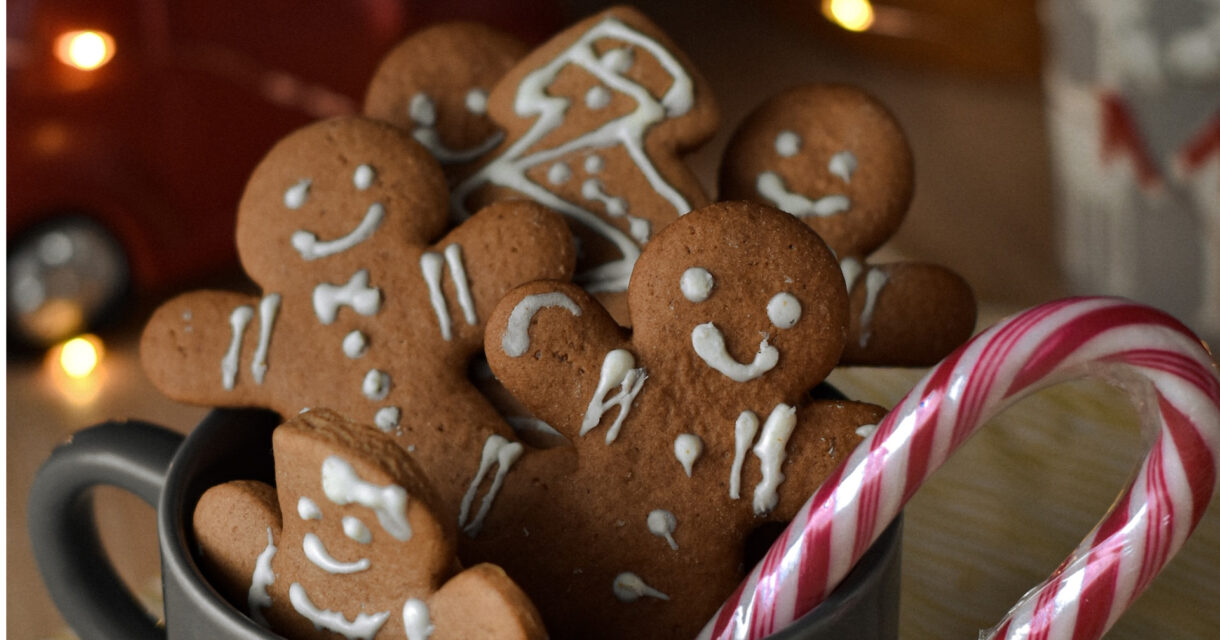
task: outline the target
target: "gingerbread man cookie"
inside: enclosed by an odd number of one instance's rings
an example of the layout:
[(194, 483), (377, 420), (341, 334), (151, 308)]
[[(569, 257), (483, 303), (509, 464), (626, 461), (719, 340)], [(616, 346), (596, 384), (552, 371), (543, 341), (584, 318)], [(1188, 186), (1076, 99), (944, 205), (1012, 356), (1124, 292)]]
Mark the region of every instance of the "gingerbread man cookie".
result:
[(450, 22), (431, 26), (406, 38), (383, 59), (370, 82), (365, 99), (364, 113), (371, 117), (385, 120), (405, 129), (437, 159), (452, 180), (463, 174), (467, 164), (480, 159), (503, 141), (504, 133), (487, 115), (488, 94), (498, 80), (529, 51), (526, 45), (510, 35), (485, 25), (467, 22)]
[[(527, 197), (568, 216), (581, 243), (577, 279), (594, 293), (620, 293), (626, 290), (631, 270), (640, 250), (660, 228), (708, 199), (696, 178), (679, 156), (712, 136), (719, 116), (706, 82), (665, 34), (637, 10), (616, 6), (577, 23), (531, 53), (503, 77), (489, 96), (488, 115), (507, 133), (504, 141), (473, 173), (454, 188), (451, 205), (460, 220), (478, 206), (503, 197)], [(625, 323), (627, 313), (619, 294), (611, 309)]]
[(326, 407), (390, 433), (421, 462), (442, 496), (441, 507), (455, 512), (480, 462), (479, 451), (490, 436), (512, 437), (512, 431), (466, 377), (467, 362), (481, 350), (484, 323), (497, 300), (513, 286), (540, 278), (569, 278), (575, 260), (570, 235), (563, 218), (534, 203), (519, 201), (493, 204), (441, 238), (447, 227), (447, 193), (438, 164), (405, 131), (383, 122), (356, 117), (317, 122), (279, 142), (252, 174), (240, 204), (237, 235), (239, 254), (247, 273), (265, 291), (261, 296), (215, 291), (191, 292), (167, 302), (153, 314), (142, 337), (141, 358), (148, 376), (163, 393), (179, 401), (216, 406), (262, 406), (288, 417), (307, 407)]
[(276, 487), (253, 481), (234, 481), (210, 488), (200, 499), (193, 516), (193, 531), (204, 573), (224, 596), (258, 623), (282, 635), (300, 640), (336, 638), (432, 640), (485, 638), (539, 640), (547, 637), (538, 613), (528, 598), (500, 568), (486, 563), (458, 572), (455, 552), (456, 532), (452, 523), (438, 516), (437, 496), (414, 461), (389, 436), (325, 410), (313, 410), (295, 417), (273, 432)]
[(884, 106), (861, 90), (845, 85), (805, 85), (773, 97), (748, 116), (735, 133), (726, 150), (720, 172), (720, 197), (751, 200), (777, 207), (802, 220), (821, 235), (840, 260), (851, 298), (851, 332), (843, 357), (843, 364), (906, 365), (932, 365), (971, 335), (977, 310), (970, 287), (958, 274), (937, 265), (911, 262), (871, 265), (864, 259), (893, 235), (906, 215), (913, 192), (912, 156), (902, 129)]
[[(494, 374), (536, 415), (571, 440), (579, 461), (573, 470), (531, 478), (524, 468), (505, 479), (501, 503), (528, 507), (496, 508), (477, 537), (465, 543), (467, 560), (501, 563), (534, 600), (557, 637), (692, 637), (742, 577), (744, 541), (753, 531), (786, 521), (885, 412), (877, 406), (838, 400), (813, 400), (808, 393), (838, 362), (846, 336), (848, 306), (844, 282), (835, 259), (818, 236), (794, 217), (756, 203), (719, 203), (691, 212), (661, 231), (642, 252), (628, 292), (635, 329), (629, 334), (581, 287), (561, 282), (534, 282), (515, 289), (502, 300), (488, 321), (485, 350)], [(546, 486), (545, 495), (522, 502), (520, 494)]]

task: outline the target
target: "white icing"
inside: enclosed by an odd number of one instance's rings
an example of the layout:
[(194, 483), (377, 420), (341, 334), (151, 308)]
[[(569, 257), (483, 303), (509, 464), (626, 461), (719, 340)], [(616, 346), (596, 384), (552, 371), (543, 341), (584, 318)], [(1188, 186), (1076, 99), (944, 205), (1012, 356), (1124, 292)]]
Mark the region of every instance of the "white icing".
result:
[(702, 267), (691, 267), (684, 271), (680, 280), (680, 288), (685, 298), (692, 302), (702, 302), (708, 298), (714, 286), (714, 279), (711, 273)]
[(701, 455), (703, 451), (703, 443), (699, 436), (689, 433), (679, 434), (675, 439), (674, 444), (674, 452), (676, 457), (683, 467), (687, 476), (691, 476), (694, 464)]
[(286, 207), (293, 210), (300, 209), (306, 201), (311, 185), (311, 180), (307, 179), (302, 179), (285, 191), (283, 198), (283, 202)]
[(592, 154), (585, 158), (583, 167), (586, 173), (598, 173), (604, 169), (605, 163), (604, 159), (600, 155)]
[[(556, 195), (527, 176), (529, 170), (581, 149), (595, 149), (621, 145), (653, 189), (681, 215), (691, 208), (683, 196), (663, 178), (644, 150), (645, 133), (661, 121), (685, 114), (694, 106), (693, 82), (676, 58), (659, 43), (610, 16), (593, 25), (570, 46), (543, 65), (527, 74), (519, 83), (513, 105), (515, 114), (534, 123), (529, 130), (500, 154), (459, 185), (452, 193), (453, 210), (462, 218), (470, 214), (465, 205), (470, 194), (488, 183), (510, 188), (543, 205), (566, 214), (609, 240), (623, 256), (579, 275), (591, 291), (625, 290), (640, 249), (630, 237), (591, 211)], [(548, 92), (548, 88), (568, 64), (578, 65), (610, 90), (628, 95), (636, 106), (634, 111), (617, 117), (592, 130), (550, 148), (537, 144), (563, 124), (571, 100)], [(609, 38), (649, 53), (674, 80), (659, 101), (649, 90), (626, 75), (635, 57), (623, 48), (598, 55), (594, 42)]]
[(407, 494), (404, 488), (395, 484), (377, 485), (366, 482), (358, 477), (354, 468), (347, 462), (336, 456), (330, 456), (324, 460), (321, 473), (322, 486), (325, 494), (331, 501), (339, 505), (354, 503), (375, 511), (382, 528), (397, 540), (405, 541), (411, 538), (411, 529), (406, 517)]
[[(481, 142), (467, 149), (451, 149), (444, 144), (434, 126), (436, 121), (436, 111), (434, 102), (426, 94), (420, 93), (412, 97), (408, 109), (411, 119), (417, 126), (411, 132), (414, 139), (427, 149), (440, 163), (449, 164), (474, 160), (496, 147), (504, 137), (503, 131), (496, 131)], [(466, 96), (466, 107), (472, 114), (481, 115), (486, 106), (486, 94), (477, 89), (472, 89)]]
[[(480, 465), (475, 477), (471, 482), (461, 502), (458, 523), (470, 537), (477, 536), (500, 488), (507, 473), (524, 452), (523, 446), (516, 442), (511, 442), (499, 435), (493, 434), (486, 440), (482, 453)], [(469, 519), (469, 512), (477, 490), (493, 464), (497, 466), (497, 471), (492, 483), (483, 499), (479, 510), (473, 519)]]
[(647, 518), (647, 525), (650, 532), (655, 535), (664, 538), (672, 549), (676, 550), (679, 548), (673, 536), (677, 524), (676, 517), (670, 512), (666, 510), (658, 509), (650, 512)]
[(581, 308), (566, 294), (559, 292), (549, 292), (545, 293), (529, 295), (522, 299), (513, 309), (507, 322), (501, 341), (501, 347), (505, 354), (511, 357), (521, 357), (529, 348), (530, 341), (528, 330), (534, 316), (540, 309), (555, 307), (563, 308), (578, 318), (582, 313)]
[(547, 176), (548, 181), (554, 185), (559, 185), (568, 181), (572, 176), (572, 171), (568, 164), (563, 162), (557, 162), (548, 169)]
[(349, 538), (362, 544), (368, 544), (371, 540), (371, 533), (367, 526), (357, 517), (351, 515), (342, 517), (342, 525), (345, 535)]
[(349, 358), (357, 358), (365, 354), (368, 348), (368, 338), (364, 333), (358, 330), (353, 330), (344, 337), (342, 344), (343, 353)]
[(281, 299), (281, 295), (272, 293), (262, 298), (259, 307), (260, 324), (259, 339), (253, 358), (251, 369), (256, 384), (262, 384), (268, 367), (267, 360), (270, 340)]
[(800, 320), (802, 308), (798, 299), (790, 293), (782, 292), (772, 297), (767, 304), (767, 314), (772, 323), (780, 329), (788, 329), (792, 327)]
[(860, 332), (859, 343), (861, 347), (866, 346), (871, 336), (871, 323), (873, 318), (878, 297), (882, 289), (888, 281), (887, 273), (877, 268), (870, 268), (865, 278), (866, 294), (866, 301), (860, 316)]
[(586, 92), (585, 99), (585, 104), (591, 109), (598, 110), (606, 107), (610, 104), (612, 96), (611, 92), (605, 87), (600, 85), (595, 85)]
[(305, 533), (302, 545), (305, 556), (312, 564), (325, 571), (332, 574), (347, 574), (360, 572), (366, 570), (370, 567), (370, 559), (364, 558), (350, 562), (345, 562), (337, 560), (329, 553), (321, 539), (315, 533)]
[(855, 430), (855, 433), (862, 438), (866, 438), (872, 435), (877, 429), (879, 425), (873, 424), (859, 425)]
[(229, 319), (231, 330), (231, 340), (228, 348), (221, 361), (222, 385), (227, 390), (231, 390), (235, 386), (241, 347), (244, 332), (254, 313), (253, 308), (247, 305), (240, 305), (231, 312)]
[(669, 597), (664, 593), (649, 586), (637, 575), (631, 572), (624, 572), (617, 575), (613, 582), (613, 592), (616, 598), (625, 603), (633, 602), (645, 596), (668, 601)]
[(767, 339), (764, 337), (752, 362), (745, 364), (737, 362), (727, 351), (722, 333), (713, 323), (709, 322), (696, 326), (692, 331), (691, 337), (693, 347), (697, 355), (709, 366), (737, 382), (745, 382), (763, 375), (778, 363), (779, 354), (776, 348), (768, 344)]
[(247, 596), (247, 606), (250, 617), (257, 623), (264, 627), (270, 627), (261, 610), (272, 605), (272, 600), (267, 590), (268, 586), (274, 583), (276, 577), (271, 565), (272, 560), (277, 551), (273, 538), (272, 529), (267, 527), (267, 545), (257, 558), (251, 582)]
[(408, 640), (426, 640), (431, 636), (435, 629), (430, 619), (430, 612), (426, 602), (416, 598), (410, 598), (404, 603), (402, 613), (405, 634)]
[(432, 252), (425, 252), (420, 259), (421, 271), (429, 289), (430, 302), (437, 317), (441, 335), (447, 341), (452, 339), (452, 325), (445, 296), (441, 284), (443, 266), (448, 265), (452, 281), (457, 294), (459, 306), (463, 312), (464, 319), (468, 325), (476, 325), (478, 321), (470, 288), (462, 257), (460, 245), (453, 243), (445, 247), (443, 255)]
[(848, 292), (852, 290), (856, 281), (863, 270), (863, 266), (860, 261), (854, 258), (849, 257), (843, 259), (840, 263), (840, 267), (843, 274)]
[(327, 283), (322, 283), (316, 286), (313, 292), (313, 304), (316, 315), (321, 323), (328, 325), (334, 322), (341, 306), (350, 306), (356, 313), (366, 316), (374, 315), (380, 310), (381, 294), (379, 289), (368, 286), (369, 272), (363, 269), (356, 272), (346, 284), (338, 286)]
[(775, 143), (775, 151), (782, 157), (792, 157), (798, 154), (803, 143), (802, 138), (795, 132), (791, 130), (783, 130), (776, 136)]
[[(643, 368), (634, 368), (635, 362), (634, 356), (626, 349), (616, 349), (607, 353), (603, 361), (598, 384), (590, 401), (583, 419), (579, 435), (583, 436), (598, 425), (606, 411), (615, 405), (619, 406), (619, 411), (612, 424), (606, 433), (605, 441), (608, 445), (615, 440), (635, 398), (642, 388), (647, 376)], [(605, 395), (616, 386), (621, 390), (609, 399), (605, 399)]]
[(798, 217), (815, 216), (824, 217), (851, 210), (851, 201), (847, 196), (839, 194), (826, 195), (816, 200), (812, 200), (801, 194), (789, 191), (784, 180), (777, 172), (765, 171), (758, 175), (755, 186), (758, 193), (779, 209)]
[(398, 428), (398, 421), (402, 419), (402, 410), (397, 407), (383, 407), (377, 410), (377, 414), (373, 418), (373, 424), (377, 425), (377, 428), (388, 433)]
[(362, 383), (362, 391), (366, 398), (373, 401), (379, 401), (385, 399), (391, 389), (392, 381), (389, 374), (373, 368), (367, 372)]
[(297, 508), (299, 517), (303, 520), (322, 520), (322, 515), (321, 510), (314, 501), (307, 497), (301, 496), (298, 501)]
[(431, 127), (435, 125), (436, 119), (436, 109), (434, 101), (426, 94), (421, 92), (414, 95), (409, 102), (408, 107), (408, 113), (412, 121), (421, 126), (426, 127)]
[(342, 613), (330, 610), (321, 610), (313, 604), (303, 586), (298, 583), (291, 583), (289, 591), (290, 602), (297, 613), (311, 621), (316, 628), (331, 631), (342, 635), (350, 640), (371, 640), (390, 615), (389, 611), (372, 614), (358, 613), (354, 621), (348, 621)]
[(310, 261), (329, 256), (348, 250), (371, 237), (379, 227), (385, 217), (385, 208), (380, 202), (374, 202), (368, 208), (358, 225), (345, 235), (328, 241), (321, 241), (316, 234), (307, 230), (299, 230), (294, 232), (291, 237), (292, 245), (304, 260)]
[(477, 115), (482, 115), (486, 113), (488, 96), (486, 90), (479, 88), (472, 88), (465, 94), (465, 105), (467, 110), (471, 113)]
[(651, 223), (647, 220), (629, 214), (627, 200), (606, 194), (604, 184), (596, 178), (588, 178), (582, 184), (581, 194), (587, 200), (600, 203), (606, 215), (617, 218), (625, 217), (628, 221), (630, 235), (640, 244), (645, 244), (649, 240), (651, 231)]
[(846, 183), (850, 183), (851, 179), (858, 167), (858, 161), (855, 155), (849, 151), (841, 151), (834, 154), (828, 163), (828, 169), (830, 173), (838, 177)]
[(729, 491), (730, 497), (735, 500), (740, 498), (740, 487), (742, 467), (747, 453), (757, 433), (759, 426), (758, 416), (749, 410), (740, 413), (735, 423), (734, 438), (735, 445), (733, 461), (730, 474)]
[(758, 440), (753, 449), (753, 453), (760, 459), (762, 477), (754, 492), (753, 507), (755, 513), (760, 515), (770, 512), (778, 502), (777, 488), (785, 478), (781, 470), (786, 454), (787, 443), (796, 425), (796, 409), (782, 402), (774, 408), (764, 424)]
[(371, 185), (376, 176), (376, 172), (374, 168), (367, 164), (361, 164), (355, 170), (353, 174), (353, 184), (357, 190), (367, 190)]

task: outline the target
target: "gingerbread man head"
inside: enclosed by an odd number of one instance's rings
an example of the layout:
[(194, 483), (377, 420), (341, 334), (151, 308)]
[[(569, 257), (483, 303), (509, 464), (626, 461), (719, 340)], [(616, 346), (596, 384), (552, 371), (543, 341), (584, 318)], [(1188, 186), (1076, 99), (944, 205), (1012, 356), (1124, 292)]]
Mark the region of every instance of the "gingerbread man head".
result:
[[(628, 294), (636, 329), (627, 335), (595, 300), (575, 285), (535, 281), (507, 294), (489, 320), (485, 349), (494, 373), (527, 407), (570, 440), (579, 457), (575, 468), (532, 478), (526, 465), (506, 477), (502, 505), (530, 497), (530, 512), (513, 519), (510, 508), (492, 514), (478, 538), (466, 543), (475, 558), (503, 562), (540, 607), (553, 633), (618, 637), (692, 635), (742, 577), (744, 540), (763, 525), (785, 521), (860, 439), (856, 429), (880, 419), (881, 408), (847, 401), (813, 401), (807, 394), (837, 363), (846, 336), (848, 298), (834, 257), (814, 232), (788, 214), (753, 203), (713, 204), (688, 214), (659, 233), (639, 259)], [(545, 565), (523, 561), (535, 550), (557, 559)]]
[(332, 638), (334, 634), (363, 638), (466, 638), (475, 629), (494, 627), (504, 632), (497, 638), (546, 638), (536, 609), (499, 567), (480, 565), (456, 574), (455, 527), (438, 515), (436, 495), (418, 467), (390, 437), (325, 410), (312, 410), (280, 426), (273, 435), (276, 487), (252, 481), (236, 481), (213, 487), (201, 497), (193, 516), (193, 529), (205, 574), (228, 599), (259, 623), (291, 638)]
[(816, 85), (799, 86), (769, 99), (746, 118), (734, 134), (726, 150), (720, 172), (721, 198), (746, 199), (778, 207), (803, 221), (820, 234), (839, 259), (851, 300), (851, 323), (843, 357), (844, 364), (902, 365), (931, 365), (970, 336), (975, 322), (975, 302), (968, 284), (955, 273), (935, 264), (904, 262), (872, 266), (864, 259), (894, 235), (905, 217), (913, 194), (912, 154), (899, 124), (882, 104), (864, 92), (848, 85)]
[(383, 59), (368, 87), (364, 109), (365, 115), (388, 121), (406, 130), (440, 162), (448, 175), (456, 178), (468, 164), (481, 158), (503, 140), (504, 133), (487, 115), (488, 95), (497, 82), (529, 49), (514, 37), (485, 25), (466, 22), (450, 22), (431, 26), (406, 38)]
[(175, 400), (218, 406), (265, 406), (289, 416), (309, 407), (326, 407), (392, 434), (428, 468), (447, 508), (455, 510), (479, 462), (477, 451), (490, 434), (512, 435), (509, 428), (466, 378), (467, 363), (480, 349), (485, 321), (498, 298), (513, 286), (539, 278), (569, 276), (575, 259), (564, 219), (531, 202), (505, 202), (487, 208), (441, 238), (447, 227), (446, 189), (438, 164), (402, 130), (380, 121), (347, 117), (313, 124), (279, 142), (252, 174), (239, 208), (237, 242), (245, 271), (264, 289), (261, 296), (215, 291), (194, 292), (175, 298), (157, 310), (147, 325), (140, 348), (143, 364), (154, 384)]

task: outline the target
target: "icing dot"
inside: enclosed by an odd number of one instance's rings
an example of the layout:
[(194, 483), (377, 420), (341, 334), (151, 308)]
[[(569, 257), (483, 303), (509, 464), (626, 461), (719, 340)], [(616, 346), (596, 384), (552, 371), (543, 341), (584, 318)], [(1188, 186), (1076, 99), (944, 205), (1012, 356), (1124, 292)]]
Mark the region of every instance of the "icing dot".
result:
[(670, 600), (667, 595), (647, 585), (638, 575), (631, 572), (622, 572), (614, 579), (613, 588), (614, 595), (621, 601), (627, 603), (636, 601), (642, 597), (647, 596), (663, 600)]
[(598, 155), (590, 155), (585, 158), (584, 164), (584, 168), (587, 173), (599, 173), (604, 167), (604, 159)]
[(366, 190), (371, 186), (376, 174), (375, 170), (369, 165), (365, 164), (361, 164), (355, 170), (353, 176), (353, 184), (359, 190)]
[(691, 477), (693, 465), (697, 459), (701, 456), (703, 449), (703, 442), (697, 435), (684, 433), (677, 436), (674, 442), (674, 450), (676, 458), (680, 461), (688, 477)]
[(866, 438), (873, 434), (877, 429), (879, 425), (873, 424), (860, 425), (855, 429), (855, 433), (862, 438)]
[(391, 379), (388, 374), (379, 370), (373, 369), (367, 372), (362, 385), (362, 390), (365, 396), (371, 400), (377, 401), (383, 399), (388, 395), (391, 385)]
[(678, 546), (672, 535), (676, 528), (677, 523), (676, 518), (671, 512), (661, 509), (657, 509), (650, 512), (647, 518), (647, 525), (651, 533), (665, 539), (673, 550), (677, 550)]
[(786, 292), (781, 292), (772, 297), (767, 306), (768, 317), (775, 326), (782, 329), (789, 329), (798, 322), (801, 316), (801, 305), (795, 296)]
[(554, 185), (558, 185), (562, 184), (571, 178), (572, 172), (569, 166), (565, 163), (561, 162), (557, 162), (548, 169), (547, 178), (550, 183)]
[(775, 149), (778, 154), (783, 157), (793, 157), (798, 153), (803, 142), (802, 138), (796, 133), (790, 130), (783, 130), (777, 136), (775, 140)]
[(633, 55), (629, 48), (621, 48), (608, 51), (600, 58), (600, 62), (603, 68), (609, 71), (620, 74), (625, 72), (633, 65)]
[(360, 330), (354, 330), (345, 336), (342, 343), (342, 348), (345, 355), (350, 358), (357, 358), (367, 353), (368, 343), (367, 337)]
[(359, 543), (366, 544), (371, 541), (371, 533), (367, 526), (358, 518), (351, 516), (344, 516), (342, 520), (342, 524), (345, 535), (349, 538)]
[(417, 124), (422, 126), (429, 127), (435, 124), (436, 116), (435, 106), (431, 98), (427, 95), (423, 93), (417, 93), (412, 97), (408, 108), (411, 119)]
[(589, 89), (585, 96), (585, 103), (591, 109), (602, 109), (609, 105), (611, 99), (611, 95), (608, 89), (601, 85), (597, 85)]
[(833, 174), (839, 177), (845, 182), (850, 182), (852, 177), (858, 166), (858, 161), (854, 154), (849, 151), (840, 151), (832, 156), (828, 164), (828, 170)]
[(389, 432), (398, 427), (401, 414), (399, 407), (382, 407), (376, 414), (374, 420), (376, 426), (384, 432)]
[(321, 511), (316, 503), (307, 497), (302, 496), (298, 501), (298, 513), (301, 519), (306, 520), (320, 520), (322, 517)]
[(465, 105), (468, 111), (474, 114), (481, 115), (485, 113), (487, 108), (487, 95), (486, 91), (480, 88), (474, 88), (467, 92), (465, 99)]
[(426, 640), (431, 636), (435, 629), (430, 619), (429, 608), (425, 602), (416, 598), (409, 598), (403, 605), (402, 615), (404, 624), (404, 630), (407, 640)]
[(288, 208), (294, 210), (299, 209), (306, 201), (311, 184), (311, 180), (307, 179), (302, 179), (294, 185), (290, 187), (285, 191), (283, 199), (284, 205)]
[(681, 277), (680, 287), (683, 294), (690, 302), (702, 302), (708, 298), (714, 285), (714, 278), (707, 270), (700, 267), (687, 268)]

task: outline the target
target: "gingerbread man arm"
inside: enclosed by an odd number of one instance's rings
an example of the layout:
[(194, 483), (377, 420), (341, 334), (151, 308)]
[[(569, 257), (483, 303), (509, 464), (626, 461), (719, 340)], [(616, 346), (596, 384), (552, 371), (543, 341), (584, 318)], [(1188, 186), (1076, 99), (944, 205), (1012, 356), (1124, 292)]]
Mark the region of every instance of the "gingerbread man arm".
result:
[(563, 282), (542, 281), (524, 285), (513, 290), (500, 301), (488, 322), (485, 338), (485, 351), (492, 370), (499, 380), (537, 416), (573, 440), (580, 434), (570, 432), (583, 421), (587, 405), (598, 390), (607, 356), (628, 343), (625, 334), (600, 304), (578, 286)]
[(193, 515), (193, 529), (202, 569), (217, 590), (240, 610), (253, 615), (265, 590), (253, 588), (261, 572), (270, 571), (269, 559), (259, 565), (265, 553), (281, 541), (282, 519), (274, 488), (262, 482), (239, 480), (211, 487), (201, 496)]
[(976, 321), (976, 303), (971, 288), (961, 276), (946, 268), (930, 263), (902, 262), (874, 266), (848, 258), (841, 263), (850, 287), (851, 318), (847, 343), (840, 363), (846, 365), (927, 366), (934, 364), (971, 336)]
[(514, 286), (536, 280), (569, 280), (575, 267), (575, 251), (567, 225), (559, 214), (530, 201), (517, 200), (500, 202), (487, 206), (423, 253), (417, 266), (429, 290), (429, 300), (444, 335), (465, 346), (464, 357), (469, 357), (482, 346), (485, 322), (498, 301)]
[[(541, 640), (547, 637), (540, 614), (526, 595), (499, 566), (483, 563), (474, 566), (456, 575), (427, 600), (427, 612), (436, 631), (429, 640)], [(404, 606), (404, 618), (408, 617), (406, 611), (422, 612), (416, 603)], [(409, 638), (424, 637), (411, 635), (412, 630), (408, 625), (407, 634)]]
[(269, 296), (262, 299), (232, 292), (214, 291), (198, 291), (178, 296), (157, 309), (147, 324), (142, 335), (140, 350), (142, 365), (149, 378), (160, 391), (177, 401), (220, 406), (253, 406), (265, 404), (266, 397), (262, 385), (268, 362), (268, 348), (279, 307), (279, 297)]

